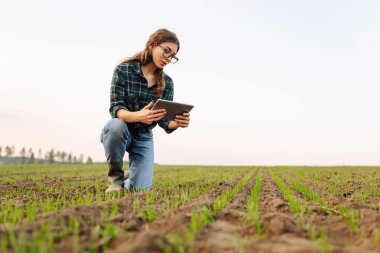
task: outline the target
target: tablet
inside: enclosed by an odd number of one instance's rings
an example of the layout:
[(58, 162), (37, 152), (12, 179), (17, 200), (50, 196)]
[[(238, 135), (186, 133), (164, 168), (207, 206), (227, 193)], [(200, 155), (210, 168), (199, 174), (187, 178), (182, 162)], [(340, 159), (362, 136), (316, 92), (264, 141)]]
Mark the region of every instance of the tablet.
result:
[(190, 112), (194, 106), (192, 105), (181, 103), (171, 101), (162, 99), (158, 99), (151, 109), (151, 110), (160, 109), (166, 109), (166, 114), (163, 119), (166, 120), (174, 120), (176, 116), (176, 115)]

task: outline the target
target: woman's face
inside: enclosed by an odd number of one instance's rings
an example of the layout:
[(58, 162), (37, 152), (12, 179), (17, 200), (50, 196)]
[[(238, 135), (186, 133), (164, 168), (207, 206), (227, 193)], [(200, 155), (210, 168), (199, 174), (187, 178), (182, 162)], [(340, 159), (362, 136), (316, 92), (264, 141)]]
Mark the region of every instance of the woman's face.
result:
[(167, 65), (172, 60), (176, 61), (174, 60), (176, 59), (172, 59), (172, 57), (177, 57), (174, 55), (176, 55), (178, 48), (177, 44), (172, 42), (163, 42), (163, 43), (156, 45), (158, 46), (153, 47), (152, 52), (153, 62), (157, 68), (163, 69), (165, 65)]

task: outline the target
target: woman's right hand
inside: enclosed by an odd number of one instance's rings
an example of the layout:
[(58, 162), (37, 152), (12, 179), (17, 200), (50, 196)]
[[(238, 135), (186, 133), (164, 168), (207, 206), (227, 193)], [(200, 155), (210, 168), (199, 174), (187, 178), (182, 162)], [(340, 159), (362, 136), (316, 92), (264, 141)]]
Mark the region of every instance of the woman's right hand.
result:
[(152, 108), (153, 104), (151, 101), (149, 104), (139, 111), (138, 112), (138, 121), (143, 123), (146, 124), (151, 124), (155, 121), (158, 121), (164, 117), (166, 113), (166, 110), (164, 109), (149, 110)]

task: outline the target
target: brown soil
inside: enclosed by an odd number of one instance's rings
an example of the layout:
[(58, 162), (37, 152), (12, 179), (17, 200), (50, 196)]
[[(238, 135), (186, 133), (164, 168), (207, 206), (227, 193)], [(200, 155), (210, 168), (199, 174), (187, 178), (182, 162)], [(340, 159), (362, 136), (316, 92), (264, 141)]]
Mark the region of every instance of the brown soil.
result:
[[(59, 231), (62, 219), (67, 225), (70, 217), (74, 217), (79, 218), (83, 221), (80, 227), (79, 235), (80, 235), (78, 243), (82, 249), (86, 249), (95, 242), (90, 240), (93, 229), (98, 224), (106, 205), (110, 209), (115, 200), (110, 200), (99, 204), (94, 204), (87, 206), (79, 206), (63, 210), (59, 213), (54, 213), (38, 216), (34, 222), (23, 221), (21, 224), (15, 224), (13, 228), (16, 234), (21, 230), (25, 231), (27, 239), (34, 231), (38, 230), (43, 223), (50, 222), (54, 223), (53, 231)], [(139, 197), (141, 203), (140, 210), (145, 210), (145, 192), (129, 193), (117, 201), (118, 205), (118, 214), (110, 218), (110, 221), (118, 226), (120, 237), (114, 241), (122, 241), (126, 233), (122, 232), (126, 230), (129, 234), (137, 231), (141, 233), (151, 226), (143, 220), (138, 213), (133, 212), (132, 208), (133, 204), (133, 199), (131, 195)], [(187, 216), (187, 212), (177, 210), (187, 210), (203, 204), (212, 203), (212, 199), (219, 194), (226, 188), (236, 183), (243, 175), (242, 175), (229, 182), (222, 182), (219, 186), (201, 194), (198, 198), (190, 201), (186, 204), (162, 218), (152, 225), (161, 224), (160, 220), (171, 220), (171, 214), (178, 212), (177, 217), (181, 218), (183, 215)], [(74, 250), (73, 245), (73, 238), (70, 237), (62, 241), (56, 241), (55, 246), (56, 252), (71, 252)], [(159, 210), (163, 203), (158, 201), (151, 207), (155, 210)], [(8, 231), (6, 226), (0, 224), (0, 236)], [(178, 185), (181, 187), (195, 185), (195, 181), (191, 182), (185, 182)], [(94, 243), (99, 245), (98, 250), (103, 251), (101, 237)], [(172, 190), (179, 190), (174, 185)], [(169, 194), (173, 194), (167, 189)], [(172, 224), (175, 226), (176, 222)], [(126, 237), (129, 238), (128, 234)]]
[(107, 252), (161, 252), (163, 251), (158, 242), (167, 243), (164, 235), (171, 234), (183, 235), (189, 225), (192, 211), (203, 206), (211, 206), (215, 199), (225, 190), (234, 186), (237, 182), (243, 178), (248, 171), (231, 181), (220, 184), (220, 186), (202, 194), (195, 199), (164, 215), (159, 219), (149, 224), (147, 224), (136, 233), (132, 235), (126, 235), (118, 237), (111, 245)]
[[(54, 222), (53, 230), (58, 232), (61, 228), (61, 220), (67, 225), (70, 217), (80, 217), (83, 221), (79, 228), (79, 241), (74, 242), (74, 237), (70, 236), (63, 240), (56, 239), (55, 244), (56, 252), (74, 252), (76, 243), (83, 250), (87, 251), (95, 246), (98, 252), (164, 252), (162, 245), (169, 245), (167, 234), (183, 236), (191, 221), (191, 212), (205, 206), (211, 206), (216, 198), (225, 190), (234, 186), (248, 171), (230, 181), (222, 183), (218, 186), (200, 195), (175, 209), (159, 215), (155, 221), (148, 223), (141, 218), (139, 214), (133, 211), (133, 196), (138, 197), (141, 203), (140, 211), (145, 209), (145, 193), (141, 192), (127, 194), (121, 198), (91, 205), (68, 208), (58, 213), (40, 215), (32, 222), (24, 221), (13, 226), (16, 236), (22, 229), (26, 233), (25, 241), (46, 222)], [(247, 220), (247, 202), (256, 179), (256, 173), (251, 177), (245, 187), (232, 198), (229, 202), (217, 215), (214, 222), (207, 225), (196, 234), (191, 248), (185, 252), (224, 252), (228, 253), (237, 252), (258, 252), (262, 253), (293, 252), (320, 252), (320, 241), (312, 242), (306, 230), (306, 226), (301, 226), (297, 220), (296, 216), (291, 213), (289, 205), (283, 198), (279, 190), (270, 176), (268, 170), (264, 168), (260, 198), (260, 215), (265, 228), (264, 232), (260, 235), (256, 233), (253, 227)], [(327, 213), (318, 204), (311, 201), (306, 203), (312, 212), (304, 216), (304, 223), (312, 221), (316, 228), (326, 228), (333, 253), (380, 252), (380, 243), (376, 243), (374, 239), (375, 230), (380, 228), (380, 214), (378, 210), (343, 197), (339, 197), (332, 195), (325, 195), (333, 205), (331, 213)], [(105, 248), (100, 236), (93, 238), (94, 228), (100, 223), (105, 206), (111, 207), (115, 201), (118, 205), (118, 213), (109, 218), (109, 222), (115, 224), (118, 230), (117, 237), (111, 241), (109, 246)], [(356, 233), (350, 230), (346, 221), (342, 219), (335, 208), (339, 203), (360, 211), (360, 228)], [(175, 194), (178, 188), (194, 186), (205, 178), (182, 183), (165, 190), (169, 194)], [(156, 201), (152, 208), (158, 212), (165, 203), (161, 201)], [(7, 233), (7, 227), (0, 224), (0, 237)], [(310, 184), (306, 185), (315, 191), (320, 192), (318, 188)], [(157, 188), (152, 190), (158, 194), (163, 191)], [(293, 190), (298, 199), (304, 197)]]
[[(356, 204), (353, 205), (353, 202), (343, 198), (339, 198), (331, 194), (324, 194), (324, 197), (333, 204), (333, 208), (329, 209), (330, 213), (326, 212), (319, 204), (312, 201), (307, 202), (308, 207), (312, 209), (312, 214), (305, 217), (305, 223), (311, 219), (312, 219), (317, 228), (326, 228), (330, 241), (333, 246), (334, 252), (353, 252), (358, 251), (363, 252), (376, 250), (380, 251), (380, 244), (374, 241), (376, 229), (380, 229), (380, 213), (376, 210), (371, 209), (369, 206)], [(337, 209), (338, 204), (346, 206), (346, 207), (356, 209), (360, 211), (360, 225), (358, 231), (351, 231), (348, 225), (348, 222), (341, 217)], [(289, 173), (288, 175), (293, 179), (306, 185), (312, 190), (321, 194), (320, 189), (309, 183), (303, 182)], [(299, 199), (303, 198), (302, 194), (298, 192), (289, 184), (286, 185), (292, 189), (295, 194)]]
[[(11, 178), (14, 176), (23, 176), (21, 177), (27, 176), (44, 175), (51, 175), (52, 173), (52, 172), (47, 170), (47, 171), (28, 172), (22, 172), (22, 169), (20, 169), (20, 172), (12, 173), (0, 173), (0, 177), (3, 176), (5, 176)], [(58, 176), (60, 174), (74, 173), (76, 171), (64, 171), (53, 172)], [(85, 173), (98, 172), (102, 169), (90, 169), (89, 168), (85, 169)], [(83, 168), (79, 169), (83, 172)], [(44, 176), (46, 177), (48, 176)], [(106, 166), (105, 167), (106, 169)]]
[[(361, 202), (353, 200), (354, 194), (358, 193), (358, 189), (365, 188), (374, 188), (374, 186), (370, 186), (364, 183), (351, 180), (347, 180), (344, 186), (339, 187), (343, 193), (342, 192), (342, 196), (338, 196), (332, 193), (325, 191), (319, 187), (312, 183), (298, 178), (288, 171), (282, 170), (286, 175), (299, 182), (314, 190), (324, 197), (328, 199), (334, 205), (344, 204), (346, 206), (350, 206), (358, 208), (356, 209), (365, 208), (370, 208), (378, 210), (380, 209), (380, 197), (372, 196), (367, 196), (367, 200), (369, 204), (364, 204)], [(380, 189), (380, 184), (377, 188)], [(327, 178), (327, 184), (329, 179)]]
[(255, 233), (253, 228), (249, 223), (245, 222), (247, 213), (247, 200), (255, 183), (257, 171), (253, 174), (243, 189), (239, 191), (215, 217), (216, 221), (209, 224), (198, 232), (194, 239), (193, 245), (191, 251), (195, 253), (208, 252), (212, 253), (213, 252), (239, 252), (239, 242), (243, 236), (252, 235)]
[[(106, 174), (102, 175), (92, 176), (71, 176), (59, 177), (58, 173), (54, 178), (46, 176), (37, 179), (27, 178), (27, 175), (35, 175), (35, 173), (15, 173), (13, 174), (7, 175), (7, 178), (12, 178), (12, 175), (22, 175), (23, 177), (15, 182), (4, 182), (0, 184), (0, 191), (2, 192), (19, 189), (20, 187), (27, 188), (30, 190), (38, 190), (39, 185), (42, 185), (47, 188), (52, 187), (56, 188), (63, 184), (67, 183), (78, 182), (78, 183), (90, 181), (94, 181), (98, 180), (107, 181), (107, 177)], [(176, 168), (171, 170), (172, 169), (154, 171), (155, 175), (163, 173), (170, 171), (175, 171), (180, 170), (180, 168)], [(170, 178), (172, 179), (177, 178), (174, 176)], [(42, 174), (52, 174), (50, 173), (44, 173)], [(94, 171), (99, 173), (99, 170)], [(92, 172), (89, 170), (85, 172)], [(104, 173), (106, 173), (106, 168)]]
[[(294, 216), (291, 212), (288, 204), (283, 199), (277, 187), (269, 175), (268, 171), (264, 169), (262, 189), (260, 197), (260, 206), (261, 216), (266, 229), (263, 235), (256, 235), (254, 230), (246, 220), (246, 202), (254, 182), (253, 176), (248, 183), (228, 204), (217, 216), (214, 222), (206, 226), (196, 235), (191, 252), (309, 252), (320, 252), (319, 244), (310, 240), (306, 230), (297, 223)], [(112, 243), (112, 247), (106, 252), (163, 252), (163, 248), (158, 245), (168, 243), (165, 235), (170, 234), (183, 235), (190, 222), (191, 211), (203, 205), (211, 205), (216, 196), (208, 195), (207, 198), (189, 205), (185, 205), (148, 226), (143, 226), (135, 235), (120, 237)], [(313, 217), (316, 227), (326, 227), (328, 232), (334, 253), (346, 252), (374, 252), (378, 250), (370, 240), (355, 239), (356, 237), (350, 233), (345, 222), (335, 215), (327, 215), (323, 212), (314, 212), (305, 218), (306, 222)]]
[(283, 199), (281, 194), (276, 185), (270, 176), (267, 170), (264, 170), (263, 175), (262, 188), (260, 194), (260, 213), (266, 229), (265, 233), (261, 238), (259, 237), (248, 240), (246, 246), (247, 252), (319, 252), (317, 246), (309, 240), (307, 233), (303, 228), (298, 225), (290, 210), (288, 203)]
[[(19, 195), (13, 198), (12, 199), (12, 204), (21, 207), (34, 200), (38, 199), (42, 200), (46, 199), (50, 199), (55, 200), (63, 194), (63, 191), (59, 190), (61, 184), (63, 183), (81, 181), (81, 182), (90, 181), (100, 180), (104, 181), (105, 186), (107, 182), (104, 176), (100, 177), (94, 177), (90, 178), (81, 180), (79, 178), (75, 178), (74, 177), (72, 181), (71, 178), (56, 180), (45, 182), (43, 182), (45, 188), (49, 188), (49, 185), (53, 186), (58, 189), (56, 192), (42, 192), (38, 191), (38, 182), (29, 182), (26, 184), (19, 184), (24, 188), (29, 188), (29, 195)], [(73, 188), (71, 192), (67, 190), (64, 191), (67, 200), (71, 200), (71, 196), (78, 195), (82, 196), (87, 194), (90, 190), (95, 196), (96, 190), (95, 186), (87, 186), (83, 187)], [(204, 180), (209, 177), (205, 176), (205, 177), (195, 180), (180, 183), (171, 187), (176, 188), (188, 187), (194, 185), (198, 182), (204, 181)], [(5, 201), (9, 201), (10, 199), (6, 199), (5, 194), (0, 199), (0, 200)], [(154, 186), (153, 186), (153, 190), (162, 190)], [(18, 188), (21, 186), (11, 186), (11, 188)], [(97, 201), (94, 195), (93, 202)], [(122, 196), (126, 194), (126, 192), (122, 192)], [(35, 192), (30, 192), (34, 188)], [(170, 187), (165, 189), (170, 191)]]
[(37, 191), (41, 184), (42, 185), (46, 188), (53, 187), (58, 189), (60, 185), (68, 183), (76, 182), (80, 183), (83, 182), (101, 180), (106, 180), (106, 176), (102, 175), (103, 176), (99, 176), (77, 177), (71, 177), (57, 178), (53, 179), (48, 177), (40, 179), (33, 180), (29, 179), (25, 179), (15, 182), (17, 183), (12, 183), (0, 185), (0, 191), (3, 192), (7, 191), (20, 189), (20, 187), (25, 188), (29, 190), (35, 190)]

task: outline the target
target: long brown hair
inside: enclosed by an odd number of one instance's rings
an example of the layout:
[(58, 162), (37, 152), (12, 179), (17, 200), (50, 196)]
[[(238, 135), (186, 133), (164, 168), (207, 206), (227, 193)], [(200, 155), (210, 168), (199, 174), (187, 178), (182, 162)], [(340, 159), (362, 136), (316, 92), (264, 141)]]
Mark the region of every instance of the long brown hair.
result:
[[(140, 61), (141, 66), (148, 64), (153, 60), (151, 51), (149, 49), (150, 46), (154, 47), (155, 45), (159, 45), (165, 42), (172, 42), (177, 44), (178, 48), (177, 53), (180, 47), (180, 44), (176, 34), (166, 29), (160, 29), (151, 34), (147, 42), (145, 47), (142, 51), (137, 53), (130, 57), (122, 61), (122, 63), (127, 63), (135, 61)], [(155, 72), (156, 84), (154, 95), (156, 97), (160, 97), (165, 89), (165, 83), (163, 71), (162, 69), (157, 68)]]

